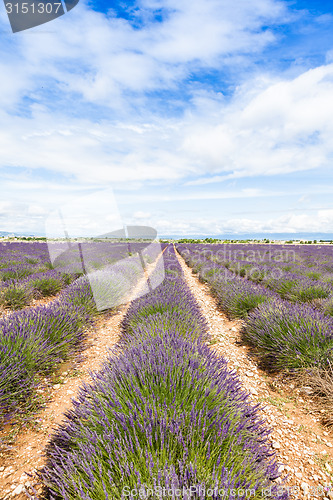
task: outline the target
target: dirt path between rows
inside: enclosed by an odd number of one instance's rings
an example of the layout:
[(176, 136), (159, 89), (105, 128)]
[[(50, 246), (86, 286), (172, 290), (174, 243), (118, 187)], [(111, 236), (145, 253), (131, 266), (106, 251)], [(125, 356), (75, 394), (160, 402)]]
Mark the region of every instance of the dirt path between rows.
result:
[(161, 253), (157, 260), (146, 267), (145, 274), (134, 289), (126, 304), (118, 307), (117, 311), (106, 312), (96, 319), (93, 326), (88, 332), (87, 346), (83, 354), (83, 359), (72, 359), (67, 362), (63, 363), (56, 375), (51, 378), (45, 378), (43, 383), (37, 391), (43, 402), (44, 408), (34, 415), (33, 425), (29, 424), (28, 429), (20, 429), (14, 443), (12, 450), (2, 458), (0, 452), (0, 500), (12, 499), (21, 500), (33, 497), (37, 499), (43, 488), (36, 476), (36, 471), (40, 470), (45, 463), (44, 450), (54, 429), (60, 424), (63, 419), (64, 413), (72, 407), (72, 398), (76, 398), (79, 389), (83, 383), (92, 383), (90, 372), (99, 370), (108, 353), (108, 349), (115, 345), (121, 336), (121, 322), (132, 300), (138, 296), (142, 290), (147, 288), (146, 282), (147, 277), (152, 275), (162, 254)]
[[(256, 403), (261, 403), (263, 407), (262, 413), (273, 432), (271, 436), (272, 448), (275, 450), (282, 474), (282, 478), (288, 476), (284, 488), (288, 487), (291, 496), (300, 499), (318, 498), (333, 499), (333, 494), (330, 490), (330, 485), (333, 485), (333, 436), (320, 423), (320, 416), (314, 406), (310, 396), (304, 394), (290, 381), (270, 376), (260, 370), (254, 360), (250, 349), (242, 343), (240, 333), (242, 320), (229, 321), (225, 314), (219, 310), (216, 299), (211, 295), (208, 285), (201, 283), (197, 277), (177, 253), (178, 258), (183, 270), (189, 288), (200, 305), (203, 314), (209, 322), (211, 339), (210, 344), (212, 349), (219, 355), (225, 357), (230, 368), (236, 371), (243, 384), (244, 388), (251, 394), (251, 399)], [(281, 483), (280, 477), (276, 482)]]

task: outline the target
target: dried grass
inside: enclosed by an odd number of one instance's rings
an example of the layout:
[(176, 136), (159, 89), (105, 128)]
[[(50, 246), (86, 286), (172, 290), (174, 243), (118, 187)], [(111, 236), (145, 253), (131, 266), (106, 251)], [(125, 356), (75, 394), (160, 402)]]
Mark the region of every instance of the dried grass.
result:
[(312, 389), (311, 399), (315, 401), (316, 406), (321, 415), (324, 424), (328, 426), (333, 426), (333, 368), (330, 362), (328, 362), (327, 368), (312, 367), (298, 371), (295, 375), (295, 381), (299, 387), (308, 388), (308, 387)]

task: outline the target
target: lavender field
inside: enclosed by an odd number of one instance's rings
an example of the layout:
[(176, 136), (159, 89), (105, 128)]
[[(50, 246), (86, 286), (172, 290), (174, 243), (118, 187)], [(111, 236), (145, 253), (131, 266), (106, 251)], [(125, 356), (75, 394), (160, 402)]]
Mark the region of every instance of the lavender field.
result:
[(94, 385), (83, 387), (74, 408), (66, 416), (66, 423), (61, 426), (48, 446), (48, 464), (42, 475), (53, 498), (72, 499), (109, 499), (136, 498), (140, 492), (140, 498), (163, 498), (163, 491), (169, 491), (170, 498), (207, 498), (207, 491), (212, 498), (234, 498), (234, 491), (248, 491), (252, 498), (262, 498), (262, 489), (269, 488), (273, 498), (287, 498), (286, 494), (278, 494), (278, 485), (272, 482), (280, 475), (267, 439), (269, 432), (235, 375), (227, 369), (226, 362), (212, 353), (206, 345), (207, 324), (187, 286), (173, 249), (170, 245), (164, 255), (166, 275), (164, 282), (150, 294), (132, 302), (123, 322), (123, 338), (117, 349), (106, 361), (103, 370), (94, 376)]
[[(128, 244), (98, 243), (86, 243), (83, 247), (85, 260), (81, 260), (77, 247), (67, 249), (66, 243), (51, 243), (51, 252), (47, 243), (3, 243), (0, 248), (0, 303), (5, 314), (0, 320), (0, 422), (4, 424), (17, 414), (28, 410), (30, 405), (34, 404), (34, 395), (41, 376), (53, 371), (70, 356), (83, 350), (86, 331), (105, 304), (104, 309), (117, 306), (141, 276), (142, 272), (136, 253), (144, 246), (138, 242), (130, 248)], [(54, 300), (31, 307), (33, 299), (53, 296)], [(146, 254), (146, 260), (153, 259), (154, 255)], [(50, 253), (58, 256), (51, 262)]]
[[(183, 259), (202, 282), (207, 284), (221, 311), (229, 317), (242, 319), (242, 338), (260, 358), (269, 371), (295, 374), (302, 370), (326, 373), (333, 360), (333, 248), (271, 245), (165, 244), (148, 252), (143, 243), (86, 243), (83, 247), (54, 243), (51, 251), (45, 243), (4, 243), (0, 248), (0, 300), (4, 314), (0, 321), (0, 423), (7, 427), (18, 418), (31, 413), (41, 378), (55, 371), (62, 363), (86, 349), (87, 331), (97, 318), (124, 303), (142, 280), (147, 280), (143, 291), (133, 296), (121, 324), (121, 337), (112, 350), (106, 352), (102, 369), (93, 373), (91, 383), (83, 384), (71, 408), (65, 413), (63, 422), (54, 431), (45, 449), (46, 463), (38, 473), (44, 489), (41, 498), (59, 500), (94, 500), (136, 498), (161, 499), (167, 490), (169, 498), (230, 500), (236, 497), (265, 498), (264, 491), (269, 491), (272, 499), (288, 499), (288, 492), (283, 486), (280, 467), (270, 441), (271, 430), (262, 417), (260, 406), (254, 402), (224, 357), (216, 354), (210, 347), (209, 325), (187, 283), (179, 259)], [(146, 274), (148, 266), (152, 266), (148, 280)], [(47, 297), (51, 300), (45, 304), (39, 302)]]
[(201, 280), (208, 283), (220, 306), (231, 317), (244, 319), (244, 336), (266, 359), (271, 368), (288, 368), (292, 369), (316, 366), (324, 368), (330, 367), (333, 357), (333, 249), (329, 246), (305, 247), (301, 245), (292, 247), (280, 245), (178, 245), (177, 249), (192, 269), (199, 274)]

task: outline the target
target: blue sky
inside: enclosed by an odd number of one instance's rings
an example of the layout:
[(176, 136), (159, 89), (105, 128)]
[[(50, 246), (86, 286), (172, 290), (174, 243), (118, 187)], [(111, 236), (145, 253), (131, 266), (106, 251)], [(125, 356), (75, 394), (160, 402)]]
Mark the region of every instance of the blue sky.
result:
[(226, 0), (145, 0), (126, 2), (82, 1), (69, 13), (49, 23), (23, 32), (12, 34), (4, 8), (0, 9), (0, 89), (0, 231), (42, 232), (59, 209), (67, 215), (71, 234), (101, 234), (125, 224), (150, 225), (163, 235), (322, 232), (333, 235), (333, 119), (333, 9), (330, 1)]

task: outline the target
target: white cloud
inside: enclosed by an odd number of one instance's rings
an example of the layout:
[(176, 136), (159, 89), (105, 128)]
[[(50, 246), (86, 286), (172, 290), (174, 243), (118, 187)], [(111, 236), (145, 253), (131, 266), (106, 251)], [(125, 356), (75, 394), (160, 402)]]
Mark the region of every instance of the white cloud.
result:
[[(125, 108), (128, 96), (123, 95), (124, 91), (141, 92), (170, 87), (189, 75), (194, 68), (220, 67), (222, 60), (238, 54), (257, 52), (273, 41), (274, 35), (269, 29), (261, 30), (262, 26), (279, 21), (287, 14), (284, 3), (277, 0), (252, 0), (251, 5), (245, 0), (238, 0), (237, 6), (230, 4), (229, 0), (185, 0), (178, 2), (173, 0), (166, 2), (141, 2), (141, 9), (163, 8), (169, 12), (162, 23), (146, 21), (141, 29), (137, 29), (124, 19), (107, 16), (90, 9), (82, 2), (70, 14), (53, 21), (45, 29), (45, 25), (11, 36), (9, 42), (2, 44), (2, 89), (0, 101), (3, 106), (11, 107), (20, 96), (27, 95), (37, 99), (41, 94), (42, 80), (47, 90), (52, 88), (64, 93), (80, 93), (86, 101), (104, 104), (114, 109)], [(4, 15), (0, 17), (0, 26), (8, 29), (8, 21)]]
[(264, 90), (259, 89), (255, 97), (252, 90), (247, 98), (245, 89), (228, 104), (220, 103), (217, 111), (203, 115), (202, 107), (197, 113), (193, 111), (189, 117), (179, 118), (152, 117), (149, 113), (141, 119), (134, 119), (130, 116), (117, 122), (107, 121), (96, 123), (92, 120), (66, 117), (59, 113), (52, 114), (38, 107), (33, 109), (33, 117), (14, 117), (2, 113), (2, 127), (0, 131), (1, 160), (3, 165), (20, 165), (32, 168), (42, 168), (73, 175), (81, 182), (93, 183), (156, 180), (172, 181), (189, 176), (199, 177), (188, 184), (205, 184), (231, 178), (255, 175), (272, 175), (330, 166), (330, 158), (333, 153), (333, 65), (329, 64), (309, 71), (290, 81), (273, 82)]
[(226, 172), (225, 176), (213, 175), (211, 179), (207, 178), (194, 180), (188, 184), (205, 184), (220, 181), (229, 178), (256, 175), (271, 175), (313, 169), (330, 165), (330, 157), (333, 152), (333, 126), (331, 118), (333, 111), (333, 63), (306, 72), (292, 80), (287, 80), (266, 82), (266, 87), (263, 91), (259, 82), (257, 82), (257, 95), (253, 95), (256, 83), (252, 81), (252, 89), (247, 93), (249, 83), (244, 87), (228, 106), (221, 107), (219, 118), (206, 116), (202, 121), (187, 126), (183, 141), (183, 153), (205, 168), (205, 174)]
[[(237, 166), (235, 149), (239, 145), (233, 136), (235, 129), (233, 124), (215, 122), (216, 104), (223, 110), (226, 106), (222, 96), (195, 91), (193, 97), (194, 115), (181, 118), (167, 118), (158, 110), (153, 114), (145, 108), (147, 91), (176, 88), (194, 70), (213, 68), (219, 69), (233, 57), (259, 51), (273, 39), (272, 32), (261, 27), (283, 20), (287, 13), (285, 4), (276, 0), (255, 0), (251, 3), (241, 0), (231, 5), (229, 0), (208, 0), (160, 1), (141, 0), (140, 8), (150, 10), (162, 7), (168, 14), (161, 23), (146, 22), (141, 29), (134, 28), (128, 21), (93, 11), (81, 2), (72, 13), (49, 23), (47, 31), (44, 26), (17, 34), (3, 45), (2, 79), (0, 97), (0, 106), (2, 110), (0, 133), (1, 164), (8, 166), (23, 166), (34, 169), (42, 168), (75, 176), (79, 182), (94, 183), (158, 180), (174, 181), (188, 175), (198, 175), (204, 170), (224, 167), (222, 162)], [(88, 103), (100, 104), (110, 109), (110, 119), (78, 118), (75, 115), (88, 116), (83, 105)], [(16, 108), (25, 110), (23, 117), (13, 113)], [(200, 127), (202, 122), (208, 125), (204, 134)], [(22, 96), (31, 99), (22, 104)], [(79, 107), (70, 112), (72, 103)], [(191, 127), (193, 121), (198, 124), (198, 129)], [(8, 21), (2, 16), (1, 20), (4, 25)], [(58, 100), (57, 112), (53, 107)], [(265, 157), (257, 161), (265, 163)], [(132, 113), (138, 107), (140, 112)]]
[(28, 214), (32, 216), (44, 216), (47, 212), (45, 208), (40, 205), (36, 204), (30, 204), (28, 208)]
[(136, 219), (147, 219), (151, 217), (151, 213), (150, 212), (138, 211), (134, 213), (133, 216)]
[(326, 211), (319, 211), (311, 215), (303, 213), (297, 214), (294, 213), (287, 216), (283, 216), (273, 220), (269, 220), (266, 224), (270, 229), (271, 232), (288, 232), (292, 233), (303, 232), (316, 232), (333, 233), (333, 210), (328, 210)]
[(324, 213), (318, 212), (312, 215), (304, 214), (291, 214), (270, 218), (263, 216), (257, 219), (252, 219), (247, 217), (241, 218), (220, 219), (216, 217), (197, 218), (193, 220), (184, 219), (181, 214), (176, 220), (165, 218), (162, 219), (158, 218), (151, 220), (151, 225), (156, 228), (159, 234), (172, 234), (185, 236), (190, 234), (207, 235), (219, 235), (227, 233), (231, 233), (240, 234), (245, 233), (249, 234), (258, 233), (298, 233), (302, 232), (309, 233), (314, 232), (333, 233), (333, 210), (329, 210)]

